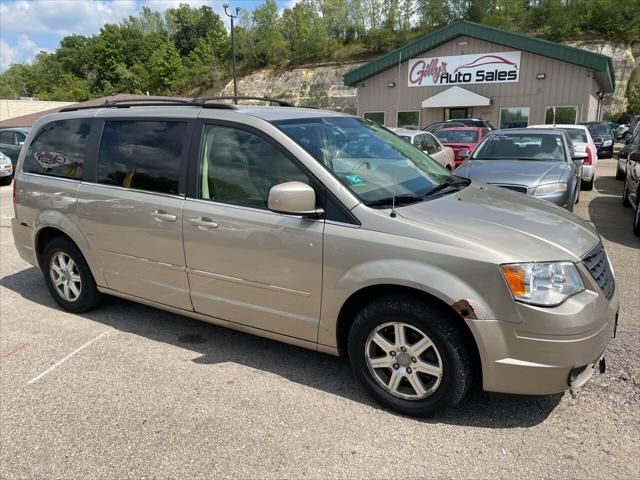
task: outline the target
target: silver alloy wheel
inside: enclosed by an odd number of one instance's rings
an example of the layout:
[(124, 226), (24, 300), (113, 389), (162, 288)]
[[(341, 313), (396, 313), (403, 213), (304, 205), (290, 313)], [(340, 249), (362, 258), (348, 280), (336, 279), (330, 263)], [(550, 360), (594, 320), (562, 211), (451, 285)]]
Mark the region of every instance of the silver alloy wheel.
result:
[(442, 359), (434, 343), (424, 332), (409, 324), (398, 322), (390, 322), (378, 326), (369, 336), (365, 344), (365, 359), (370, 372), (378, 384), (391, 394), (402, 399), (413, 400), (418, 400), (429, 396), (436, 391), (441, 382), (443, 371)]
[(80, 295), (82, 286), (81, 277), (79, 273), (78, 267), (70, 256), (63, 252), (57, 252), (51, 258), (49, 270), (50, 277), (57, 292), (63, 299), (69, 302), (73, 302), (77, 300)]

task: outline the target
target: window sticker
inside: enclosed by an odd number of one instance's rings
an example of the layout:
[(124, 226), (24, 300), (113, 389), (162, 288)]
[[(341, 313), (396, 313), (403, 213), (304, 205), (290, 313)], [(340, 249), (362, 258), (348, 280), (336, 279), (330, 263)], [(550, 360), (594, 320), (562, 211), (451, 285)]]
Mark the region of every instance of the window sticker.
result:
[(72, 163), (65, 155), (57, 152), (42, 151), (34, 152), (34, 156), (39, 164), (45, 169), (50, 168), (54, 168), (63, 165)]
[(349, 183), (350, 185), (355, 186), (364, 186), (366, 183), (360, 176), (356, 175), (349, 175), (345, 176), (345, 178)]

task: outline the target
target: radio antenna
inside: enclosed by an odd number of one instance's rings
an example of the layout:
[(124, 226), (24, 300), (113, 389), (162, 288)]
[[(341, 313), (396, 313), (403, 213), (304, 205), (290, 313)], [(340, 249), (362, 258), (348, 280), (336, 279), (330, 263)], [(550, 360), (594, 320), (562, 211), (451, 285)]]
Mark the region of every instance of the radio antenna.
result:
[(395, 204), (396, 196), (395, 193), (392, 197), (392, 208), (390, 213), (390, 217), (395, 218), (397, 214), (396, 215), (395, 208)]

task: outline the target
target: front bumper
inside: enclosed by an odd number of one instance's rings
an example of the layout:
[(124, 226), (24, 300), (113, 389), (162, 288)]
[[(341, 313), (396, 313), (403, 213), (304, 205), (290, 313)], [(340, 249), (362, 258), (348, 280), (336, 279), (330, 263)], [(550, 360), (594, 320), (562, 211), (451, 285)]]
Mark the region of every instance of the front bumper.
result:
[(606, 147), (598, 146), (596, 147), (597, 151), (597, 154), (599, 158), (612, 158), (613, 156), (613, 145), (611, 145)]
[(596, 363), (603, 355), (610, 340), (615, 333), (619, 304), (618, 291), (608, 300), (596, 285), (594, 289), (588, 289), (570, 298), (558, 307), (546, 308), (517, 304), (518, 315), (523, 319), (520, 323), (505, 322), (496, 320), (479, 321), (475, 320), (467, 322), (476, 338), (482, 360), (483, 386), (486, 391), (516, 394), (543, 395), (563, 392), (571, 386), (572, 374)]

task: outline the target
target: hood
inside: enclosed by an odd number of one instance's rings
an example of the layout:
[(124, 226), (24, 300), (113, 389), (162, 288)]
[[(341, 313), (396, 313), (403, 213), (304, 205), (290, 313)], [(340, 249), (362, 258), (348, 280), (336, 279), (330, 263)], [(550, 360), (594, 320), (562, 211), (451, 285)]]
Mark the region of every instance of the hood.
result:
[(510, 252), (513, 261), (542, 261), (565, 260), (577, 261), (594, 247), (600, 240), (599, 235), (591, 225), (566, 210), (545, 201), (497, 187), (482, 186), (473, 183), (461, 191), (432, 200), (397, 208), (397, 214), (404, 218), (430, 227), (448, 231), (473, 240), (478, 244), (490, 246), (497, 251)]
[(560, 180), (567, 167), (566, 162), (535, 160), (475, 160), (468, 160), (455, 170), (457, 175), (484, 183), (525, 185), (532, 187), (542, 183), (549, 183)]

